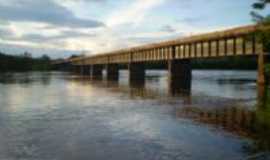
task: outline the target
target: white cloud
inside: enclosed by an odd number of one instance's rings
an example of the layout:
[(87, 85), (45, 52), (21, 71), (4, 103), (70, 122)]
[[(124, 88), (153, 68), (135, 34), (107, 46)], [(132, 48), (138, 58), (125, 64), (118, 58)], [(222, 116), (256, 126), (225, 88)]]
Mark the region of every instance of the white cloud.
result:
[(117, 26), (115, 25), (130, 24), (139, 24), (143, 19), (149, 10), (157, 6), (162, 4), (166, 0), (136, 0), (129, 6), (123, 6), (122, 8), (118, 8), (106, 21), (106, 24), (110, 27)]
[[(111, 14), (104, 20), (107, 27), (97, 31), (97, 36), (92, 42), (93, 43), (92, 48), (95, 53), (100, 53), (124, 48), (138, 45), (139, 43), (136, 41), (132, 41), (129, 37), (138, 33), (139, 32), (136, 27), (143, 23), (147, 14), (154, 8), (160, 5), (166, 1), (164, 0), (134, 0), (129, 6), (125, 5), (122, 6), (113, 10)], [(90, 40), (89, 44), (91, 43)], [(131, 27), (134, 26), (134, 28)]]

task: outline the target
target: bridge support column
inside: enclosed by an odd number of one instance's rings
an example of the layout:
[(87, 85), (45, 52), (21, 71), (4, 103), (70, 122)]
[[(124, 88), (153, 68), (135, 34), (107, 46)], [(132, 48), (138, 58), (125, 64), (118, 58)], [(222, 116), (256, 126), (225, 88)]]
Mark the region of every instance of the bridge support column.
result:
[(119, 79), (119, 68), (118, 64), (107, 64), (106, 66), (107, 76), (107, 80), (116, 81)]
[(128, 67), (129, 73), (129, 81), (131, 85), (144, 85), (145, 81), (145, 65), (142, 63), (131, 63), (131, 65), (130, 63)]
[(72, 65), (71, 68), (71, 72), (73, 73), (77, 73), (77, 66), (76, 65)]
[(258, 85), (263, 85), (265, 84), (265, 80), (264, 65), (264, 53), (259, 53), (258, 58), (258, 65), (257, 63), (258, 72), (257, 81)]
[(102, 74), (103, 66), (101, 65), (92, 65), (91, 72), (91, 77), (95, 79), (102, 79)]
[(91, 67), (92, 66), (86, 65), (81, 67), (83, 68), (82, 72), (82, 75), (89, 76), (90, 76), (90, 71)]
[(75, 67), (75, 71), (77, 74), (81, 74), (81, 66), (80, 65), (76, 65)]
[(190, 93), (191, 89), (192, 72), (191, 69), (191, 61), (189, 60), (172, 60), (168, 62), (168, 66), (169, 78), (168, 82), (170, 93), (175, 94), (183, 92)]
[(80, 65), (79, 68), (79, 74), (82, 75), (83, 75), (84, 70), (83, 65)]

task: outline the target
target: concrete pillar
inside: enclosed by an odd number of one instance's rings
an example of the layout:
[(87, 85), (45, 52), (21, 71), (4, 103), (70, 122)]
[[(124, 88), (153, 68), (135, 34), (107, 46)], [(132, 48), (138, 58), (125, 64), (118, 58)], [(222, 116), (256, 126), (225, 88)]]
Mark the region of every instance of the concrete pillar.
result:
[(191, 61), (189, 60), (170, 60), (168, 63), (168, 67), (169, 77), (168, 81), (169, 89), (171, 94), (175, 94), (183, 92), (190, 93), (191, 89), (192, 72), (191, 69)]
[(91, 72), (93, 72), (91, 74), (92, 78), (97, 79), (102, 79), (102, 74), (103, 66), (101, 65), (92, 65), (92, 66), (91, 70), (92, 68)]
[(259, 53), (258, 58), (258, 64), (257, 69), (258, 67), (258, 72), (257, 81), (258, 85), (263, 85), (265, 84), (265, 80), (264, 65), (264, 53), (262, 52), (263, 53)]
[(82, 75), (83, 75), (84, 70), (83, 65), (80, 65), (79, 68), (79, 74)]
[(119, 68), (118, 64), (107, 64), (106, 66), (107, 76), (107, 80), (116, 81), (119, 79)]
[(54, 70), (65, 71), (73, 71), (73, 67), (71, 63), (63, 63), (59, 64), (56, 64), (52, 66)]
[(71, 65), (71, 72), (73, 73), (77, 73), (77, 69), (76, 65)]
[(76, 73), (79, 74), (81, 73), (81, 66), (80, 65), (76, 65)]
[(83, 68), (82, 75), (86, 76), (90, 76), (90, 68), (92, 68), (88, 65), (85, 65), (81, 67)]
[(145, 79), (145, 64), (141, 63), (130, 63), (128, 67), (129, 71), (129, 81), (131, 85), (140, 85), (138, 86), (144, 85)]

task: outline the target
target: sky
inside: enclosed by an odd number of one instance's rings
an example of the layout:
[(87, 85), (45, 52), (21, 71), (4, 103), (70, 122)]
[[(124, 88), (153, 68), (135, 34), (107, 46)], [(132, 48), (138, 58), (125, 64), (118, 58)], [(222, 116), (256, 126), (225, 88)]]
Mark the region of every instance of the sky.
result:
[(150, 43), (173, 39), (196, 34), (213, 31), (220, 30), (253, 23), (250, 13), (252, 9), (251, 5), (257, 0), (0, 0), (0, 51), (10, 54), (20, 54), (26, 51), (30, 52), (34, 56), (39, 56), (46, 54), (53, 58), (64, 58), (74, 54), (83, 54), (87, 55), (100, 54), (110, 51)]

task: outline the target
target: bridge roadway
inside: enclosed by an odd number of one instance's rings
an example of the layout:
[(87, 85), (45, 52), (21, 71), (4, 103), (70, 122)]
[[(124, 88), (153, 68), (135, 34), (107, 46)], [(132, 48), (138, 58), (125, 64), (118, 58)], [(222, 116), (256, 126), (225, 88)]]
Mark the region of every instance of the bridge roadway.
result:
[(239, 27), (226, 30), (203, 34), (191, 36), (173, 40), (136, 47), (114, 51), (106, 53), (100, 53), (92, 56), (69, 59), (62, 63), (70, 63), (76, 71), (84, 75), (88, 75), (92, 77), (102, 77), (102, 70), (106, 68), (107, 78), (109, 80), (117, 80), (119, 76), (119, 66), (126, 65), (129, 71), (129, 78), (130, 82), (143, 83), (144, 81), (146, 66), (151, 63), (162, 63), (166, 65), (169, 73), (169, 78), (168, 83), (170, 88), (176, 91), (181, 90), (189, 91), (191, 88), (191, 60), (194, 59), (217, 58), (236, 56), (258, 56), (258, 84), (264, 84), (264, 74), (263, 70), (264, 64), (263, 59), (265, 53), (262, 45), (256, 37), (254, 33), (258, 30), (258, 26), (254, 25), (250, 25), (248, 26)]

